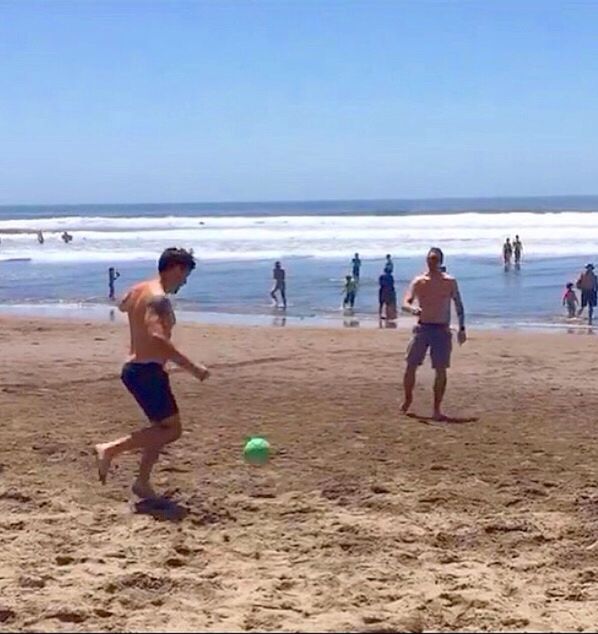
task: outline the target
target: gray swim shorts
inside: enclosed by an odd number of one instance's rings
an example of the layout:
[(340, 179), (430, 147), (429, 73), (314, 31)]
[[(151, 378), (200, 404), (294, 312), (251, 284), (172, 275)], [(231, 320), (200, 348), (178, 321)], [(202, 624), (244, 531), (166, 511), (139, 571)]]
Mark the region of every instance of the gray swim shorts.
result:
[(409, 366), (419, 366), (423, 364), (428, 348), (430, 349), (430, 355), (433, 369), (445, 369), (450, 367), (450, 362), (452, 347), (452, 334), (448, 325), (440, 324), (431, 324), (421, 323), (413, 328), (413, 337), (410, 342), (407, 349), (406, 359)]

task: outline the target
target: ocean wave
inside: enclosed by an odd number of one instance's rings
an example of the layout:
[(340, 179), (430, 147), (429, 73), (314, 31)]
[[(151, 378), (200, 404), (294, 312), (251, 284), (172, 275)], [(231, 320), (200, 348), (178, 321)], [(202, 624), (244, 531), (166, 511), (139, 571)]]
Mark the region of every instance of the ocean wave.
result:
[[(433, 244), (440, 246), (449, 255), (480, 257), (499, 257), (504, 238), (519, 233), (524, 243), (525, 257), (548, 257), (567, 256), (598, 251), (598, 214), (579, 212), (525, 213), (467, 213), (448, 215), (435, 214), (414, 216), (316, 216), (238, 217), (92, 217), (76, 216), (49, 218), (13, 218), (0, 221), (0, 259), (27, 257), (38, 262), (110, 262), (154, 259), (162, 249), (174, 245), (193, 248), (201, 260), (258, 260), (290, 257), (347, 258), (357, 251), (365, 258), (378, 258), (388, 252), (398, 257), (420, 256)], [(64, 245), (59, 235), (66, 230), (74, 235), (73, 243)], [(45, 244), (39, 245), (33, 231), (44, 231)]]

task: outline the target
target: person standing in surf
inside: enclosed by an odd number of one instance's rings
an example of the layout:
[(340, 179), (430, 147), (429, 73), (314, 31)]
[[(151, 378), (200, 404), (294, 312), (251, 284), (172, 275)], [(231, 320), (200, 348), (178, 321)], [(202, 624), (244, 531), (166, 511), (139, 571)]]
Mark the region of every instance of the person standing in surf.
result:
[(579, 277), (576, 286), (581, 292), (581, 307), (578, 313), (579, 318), (583, 313), (584, 309), (588, 306), (588, 322), (590, 326), (593, 322), (593, 317), (594, 309), (597, 305), (598, 293), (598, 279), (594, 271), (594, 265), (589, 263)]
[(120, 273), (113, 267), (110, 267), (108, 272), (109, 282), (109, 298), (112, 302), (115, 298), (115, 281), (120, 277)]
[(513, 253), (513, 248), (510, 239), (511, 238), (507, 238), (503, 246), (503, 257), (504, 267), (505, 271), (509, 270), (511, 266), (511, 262)]
[(359, 253), (355, 253), (351, 263), (352, 265), (352, 275), (355, 281), (358, 283), (360, 278), (360, 271), (362, 263), (360, 258)]
[(522, 242), (517, 234), (513, 243), (513, 251), (515, 263), (515, 268), (520, 268), (523, 249)]
[(394, 270), (394, 265), (392, 260), (392, 256), (389, 254), (387, 254), (386, 257), (384, 269), (384, 272), (387, 273), (393, 274)]
[(379, 319), (394, 320), (397, 316), (397, 308), (395, 284), (393, 275), (385, 269), (385, 272), (379, 276)]
[(273, 272), (274, 285), (270, 294), (277, 307), (278, 307), (278, 299), (275, 293), (279, 292), (283, 303), (283, 307), (286, 311), (287, 306), (286, 289), (286, 274), (284, 269), (283, 269), (280, 261), (276, 261)]
[(354, 307), (356, 297), (357, 289), (357, 282), (351, 275), (347, 275), (345, 281), (343, 292), (344, 293), (343, 308), (346, 309), (348, 308), (352, 310)]

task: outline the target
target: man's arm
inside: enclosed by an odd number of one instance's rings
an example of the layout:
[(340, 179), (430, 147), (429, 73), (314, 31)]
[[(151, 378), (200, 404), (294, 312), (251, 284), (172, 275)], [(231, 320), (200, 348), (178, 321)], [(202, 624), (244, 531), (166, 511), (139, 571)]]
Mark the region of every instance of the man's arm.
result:
[(416, 298), (417, 279), (414, 279), (410, 284), (406, 293), (404, 297), (402, 307), (401, 306), (402, 311), (415, 316), (419, 316), (421, 313), (421, 307), (414, 307), (413, 304)]
[(196, 365), (187, 357), (177, 349), (170, 339), (168, 334), (170, 327), (167, 321), (171, 319), (172, 313), (172, 307), (170, 302), (167, 297), (162, 296), (154, 298), (148, 302), (146, 309), (145, 322), (148, 332), (154, 343), (165, 357), (197, 378), (203, 381), (209, 374), (208, 370), (202, 365)]
[(453, 279), (453, 285), (452, 298), (454, 302), (457, 315), (459, 323), (459, 338), (458, 336), (459, 343), (463, 343), (465, 340), (465, 313), (463, 304), (457, 281)]

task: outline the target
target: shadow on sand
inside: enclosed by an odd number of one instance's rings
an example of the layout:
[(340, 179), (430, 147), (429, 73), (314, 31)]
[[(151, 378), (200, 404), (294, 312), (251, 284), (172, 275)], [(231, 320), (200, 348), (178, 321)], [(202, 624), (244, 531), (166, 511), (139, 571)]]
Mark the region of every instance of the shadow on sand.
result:
[(407, 416), (408, 417), (424, 424), (436, 425), (440, 426), (450, 424), (463, 424), (479, 422), (479, 417), (456, 417), (446, 416), (441, 420), (437, 420), (430, 416), (425, 416), (414, 413), (408, 413)]
[(186, 518), (190, 510), (171, 499), (166, 497), (155, 498), (141, 500), (132, 504), (132, 509), (134, 513), (139, 514), (148, 515), (157, 520), (164, 521), (181, 521)]

